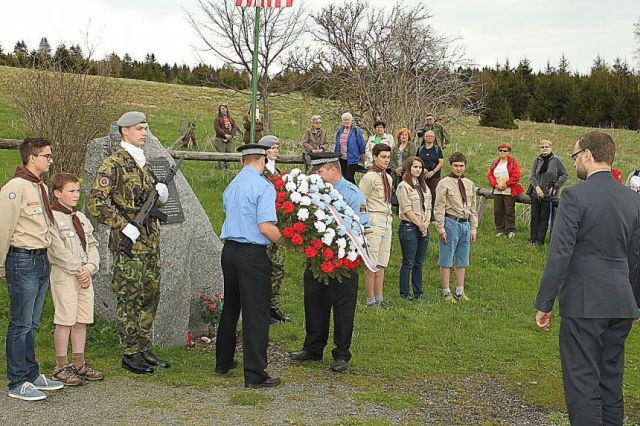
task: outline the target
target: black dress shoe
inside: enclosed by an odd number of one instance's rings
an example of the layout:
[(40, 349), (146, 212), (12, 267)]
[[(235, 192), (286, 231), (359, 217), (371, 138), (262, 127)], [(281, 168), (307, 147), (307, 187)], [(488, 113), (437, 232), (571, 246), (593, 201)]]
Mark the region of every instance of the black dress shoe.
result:
[(154, 373), (152, 366), (147, 363), (142, 357), (141, 353), (137, 353), (133, 355), (125, 355), (122, 360), (122, 367), (136, 374), (149, 374)]
[(281, 312), (279, 308), (275, 306), (271, 306), (270, 308), (271, 324), (273, 324), (279, 322), (290, 322), (290, 318), (286, 316)]
[(237, 368), (238, 364), (235, 360), (230, 367), (226, 368), (222, 368), (216, 365), (215, 370), (216, 373), (224, 375), (225, 374), (230, 370)]
[(298, 361), (305, 361), (309, 360), (318, 361), (322, 359), (321, 355), (320, 357), (316, 355), (315, 355), (304, 349), (295, 352), (291, 352), (290, 355), (291, 359)]
[(152, 352), (148, 351), (144, 351), (140, 353), (145, 362), (152, 366), (158, 366), (164, 368), (169, 368), (171, 364), (155, 356)]
[(245, 383), (245, 388), (257, 389), (270, 388), (279, 386), (281, 384), (281, 380), (278, 378), (273, 378), (271, 377), (260, 383)]
[(332, 362), (330, 367), (332, 371), (337, 372), (342, 372), (346, 370), (347, 370), (348, 365), (348, 361), (347, 361), (343, 359), (337, 359)]

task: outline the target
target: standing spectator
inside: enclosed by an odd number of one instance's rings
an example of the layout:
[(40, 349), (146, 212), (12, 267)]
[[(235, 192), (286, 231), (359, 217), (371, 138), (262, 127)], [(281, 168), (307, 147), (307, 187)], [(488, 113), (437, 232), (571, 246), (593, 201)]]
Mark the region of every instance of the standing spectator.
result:
[(527, 192), (531, 198), (531, 211), (530, 240), (532, 244), (544, 245), (551, 210), (554, 202), (557, 202), (559, 189), (565, 183), (568, 178), (568, 174), (564, 165), (560, 158), (554, 155), (552, 151), (552, 143), (548, 140), (542, 140), (539, 147), (541, 154), (533, 160), (531, 171), (530, 180), (531, 184)]
[(400, 296), (406, 299), (410, 298), (409, 286), (410, 274), (413, 290), (413, 299), (421, 299), (423, 294), (422, 276), (423, 262), (427, 251), (429, 238), (428, 233), (428, 228), (431, 218), (431, 194), (424, 179), (423, 164), (419, 157), (414, 156), (407, 159), (405, 163), (403, 179), (398, 186), (396, 191), (399, 203), (399, 213), (401, 221), (398, 232), (402, 253), (402, 265), (400, 271)]
[(516, 228), (515, 205), (516, 197), (523, 193), (524, 189), (520, 183), (521, 169), (516, 159), (510, 156), (511, 148), (509, 144), (504, 143), (498, 146), (499, 158), (491, 164), (488, 174), (488, 180), (490, 185), (493, 189), (494, 211), (494, 218), (496, 230), (496, 236), (500, 236), (506, 233), (509, 238), (514, 238)]
[(395, 142), (392, 134), (386, 133), (386, 125), (384, 121), (379, 120), (374, 123), (374, 134), (369, 137), (365, 149), (365, 168), (370, 168), (373, 162), (372, 157), (372, 150), (374, 146), (380, 143), (384, 143), (388, 145), (393, 149)]
[(9, 396), (15, 398), (28, 401), (41, 400), (47, 397), (41, 390), (57, 390), (64, 386), (61, 382), (47, 379), (39, 370), (35, 352), (36, 334), (39, 328), (47, 290), (49, 286), (50, 266), (47, 256), (47, 250), (51, 242), (49, 227), (56, 224), (50, 206), (47, 188), (41, 176), (48, 171), (52, 160), (50, 142), (42, 138), (24, 139), (19, 148), (23, 167), (18, 168), (13, 177), (0, 191), (0, 277), (6, 277), (9, 299), (9, 322), (6, 340), (6, 355)]
[(449, 145), (450, 141), (449, 135), (447, 131), (441, 123), (437, 122), (433, 114), (427, 114), (426, 118), (426, 122), (423, 128), (418, 131), (417, 134), (418, 138), (423, 138), (429, 130), (433, 131), (435, 135), (435, 144), (440, 146), (444, 149)]
[[(220, 104), (218, 110), (218, 114), (214, 121), (214, 126), (216, 137), (214, 144), (215, 149), (219, 152), (228, 153), (234, 151), (233, 141), (232, 141), (237, 131), (236, 123), (229, 113), (228, 106), (225, 104)], [(222, 162), (220, 167), (227, 168), (227, 162)]]
[(441, 147), (435, 143), (436, 135), (434, 131), (430, 130), (426, 132), (424, 139), (424, 143), (420, 145), (417, 151), (416, 156), (420, 157), (424, 164), (425, 176), (425, 180), (431, 192), (432, 198), (432, 212), (436, 210), (433, 209), (436, 196), (436, 189), (441, 177), (441, 171), (444, 165), (443, 151)]
[(390, 167), (393, 179), (393, 188), (395, 190), (402, 179), (405, 171), (403, 168), (405, 161), (408, 157), (414, 155), (418, 148), (412, 140), (412, 133), (406, 128), (401, 128), (397, 134), (397, 144), (392, 149), (391, 154)]
[(322, 124), (322, 117), (319, 115), (315, 115), (311, 117), (311, 127), (304, 132), (303, 139), (304, 158), (307, 170), (311, 168), (310, 158), (310, 154), (315, 153), (319, 153), (327, 151), (329, 146), (328, 143), (327, 134), (325, 130), (321, 128)]
[[(245, 130), (243, 137), (243, 143), (247, 144), (251, 143), (251, 111), (248, 111), (245, 115), (243, 121), (243, 126)], [(263, 124), (262, 120), (258, 114), (258, 111), (256, 110), (257, 117), (255, 125), (255, 133), (254, 144), (262, 138), (263, 134)]]
[(365, 276), (366, 303), (369, 308), (383, 303), (384, 272), (389, 262), (392, 236), (392, 212), (391, 208), (392, 180), (386, 171), (390, 162), (391, 148), (385, 144), (378, 144), (372, 149), (373, 164), (369, 171), (360, 179), (359, 187), (365, 198), (371, 226), (366, 234), (366, 238), (371, 257), (379, 269), (376, 273), (366, 269)]
[(338, 129), (335, 139), (335, 152), (341, 154), (340, 159), (340, 164), (343, 176), (350, 182), (355, 183), (355, 174), (359, 164), (363, 161), (365, 153), (365, 143), (362, 130), (353, 124), (353, 117), (351, 113), (345, 112), (342, 116), (342, 124)]
[(610, 135), (593, 130), (579, 138), (572, 154), (578, 178), (585, 181), (564, 190), (546, 264), (535, 303), (537, 311), (535, 318), (538, 327), (548, 332), (551, 321), (551, 313), (556, 297), (559, 301), (560, 322), (559, 343), (565, 399), (571, 425), (622, 425), (624, 420), (624, 406), (623, 385), (625, 342), (634, 320), (640, 317), (640, 290), (635, 285), (635, 273), (640, 253), (640, 198), (613, 178), (611, 168), (615, 155), (615, 145)]
[(275, 224), (277, 220), (275, 208), (276, 192), (273, 186), (260, 175), (264, 172), (267, 147), (257, 144), (246, 144), (237, 149), (242, 153), (243, 168), (223, 192), (223, 205), (225, 217), (220, 237), (225, 242), (221, 257), (223, 271), (225, 300), (217, 333), (216, 346), (216, 372), (223, 375), (238, 365), (234, 360), (236, 347), (236, 328), (241, 310), (243, 315), (242, 330), (245, 387), (254, 389), (274, 387), (281, 383), (280, 379), (271, 377), (266, 373), (269, 326), (269, 297), (271, 286), (271, 265), (267, 253), (267, 247), (280, 239), (282, 235)]
[[(475, 184), (469, 179), (464, 177), (467, 161), (463, 153), (457, 152), (448, 157), (452, 172), (440, 181), (436, 190), (435, 213), (436, 228), (439, 234), (439, 259), (440, 273), (443, 295), (446, 301), (453, 303), (460, 301), (469, 300), (464, 291), (465, 277), (465, 271), (469, 264), (470, 244), (476, 242), (477, 228), (478, 224), (476, 206)], [(450, 270), (455, 265), (456, 285), (456, 293), (452, 295), (450, 289)]]

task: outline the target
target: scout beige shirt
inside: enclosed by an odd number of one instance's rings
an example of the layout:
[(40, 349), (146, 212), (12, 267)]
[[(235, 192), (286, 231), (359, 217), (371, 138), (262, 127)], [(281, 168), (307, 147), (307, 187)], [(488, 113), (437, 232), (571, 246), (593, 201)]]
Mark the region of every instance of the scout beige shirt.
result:
[[(407, 212), (412, 212), (417, 215), (421, 222), (430, 221), (431, 217), (431, 194), (429, 188), (425, 191), (421, 189), (416, 189), (404, 181), (401, 181), (396, 190), (396, 194), (399, 204), (399, 216), (401, 220), (412, 222), (407, 216)], [(419, 190), (423, 192), (424, 196), (424, 202), (421, 206)]]
[(4, 265), (7, 253), (10, 246), (27, 249), (37, 249), (46, 248), (50, 246), (49, 221), (46, 215), (40, 189), (37, 184), (28, 181), (22, 178), (12, 178), (0, 191), (0, 277), (5, 275)]
[[(392, 215), (391, 204), (385, 201), (384, 186), (382, 178), (377, 172), (367, 172), (361, 179), (359, 183), (359, 187), (366, 199), (367, 209), (368, 213), (380, 213), (388, 215)], [(385, 178), (389, 180), (389, 184), (393, 189), (391, 177), (385, 172)]]
[(462, 178), (467, 197), (467, 203), (463, 205), (462, 198), (458, 185), (457, 179), (448, 176), (441, 179), (436, 188), (436, 196), (434, 210), (436, 225), (439, 235), (445, 232), (444, 226), (445, 214), (451, 215), (463, 219), (469, 219), (471, 234), (476, 235), (477, 231), (478, 222), (476, 210), (476, 196), (474, 183), (469, 178)]
[(51, 234), (52, 238), (51, 245), (48, 251), (48, 256), (52, 266), (52, 276), (57, 275), (60, 270), (68, 274), (75, 276), (83, 266), (87, 266), (93, 276), (98, 271), (99, 265), (98, 243), (93, 234), (93, 228), (90, 222), (83, 213), (79, 212), (76, 213), (81, 222), (84, 229), (87, 242), (87, 252), (83, 249), (78, 233), (76, 232), (72, 222), (72, 216), (58, 211), (53, 211), (54, 216), (57, 224), (51, 227)]

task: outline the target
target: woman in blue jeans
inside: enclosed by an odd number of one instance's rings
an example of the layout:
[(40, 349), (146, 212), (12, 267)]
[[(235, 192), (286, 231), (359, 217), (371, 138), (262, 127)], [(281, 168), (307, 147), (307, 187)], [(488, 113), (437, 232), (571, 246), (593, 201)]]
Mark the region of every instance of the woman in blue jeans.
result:
[(405, 161), (403, 177), (396, 190), (397, 197), (399, 204), (399, 215), (401, 220), (398, 232), (403, 257), (400, 272), (400, 296), (406, 299), (411, 299), (409, 284), (410, 275), (413, 289), (413, 299), (421, 299), (423, 294), (422, 275), (423, 263), (428, 247), (428, 228), (431, 216), (431, 193), (425, 182), (423, 161), (418, 157), (410, 157)]

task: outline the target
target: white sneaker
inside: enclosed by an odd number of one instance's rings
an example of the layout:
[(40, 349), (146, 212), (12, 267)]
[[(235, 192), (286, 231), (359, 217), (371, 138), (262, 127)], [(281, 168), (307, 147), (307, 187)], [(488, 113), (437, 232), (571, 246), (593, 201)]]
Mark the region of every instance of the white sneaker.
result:
[(509, 232), (507, 236), (510, 239), (515, 237), (515, 232)]
[(497, 232), (496, 235), (496, 237), (499, 237), (503, 235), (503, 233), (501, 232)]

